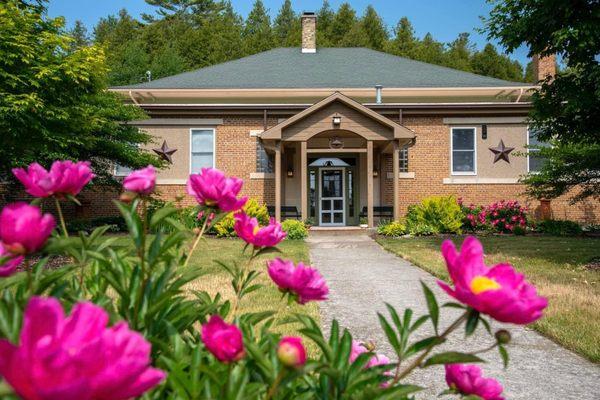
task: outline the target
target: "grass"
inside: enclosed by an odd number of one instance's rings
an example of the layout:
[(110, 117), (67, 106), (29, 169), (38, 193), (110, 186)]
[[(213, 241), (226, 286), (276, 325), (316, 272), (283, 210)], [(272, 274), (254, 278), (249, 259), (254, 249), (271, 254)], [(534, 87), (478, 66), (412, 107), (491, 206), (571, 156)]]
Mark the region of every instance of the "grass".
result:
[[(545, 313), (545, 317), (532, 325), (533, 328), (558, 343), (584, 356), (595, 363), (600, 363), (600, 270), (589, 269), (584, 266), (592, 260), (600, 256), (600, 239), (592, 238), (572, 238), (528, 236), (491, 236), (480, 238), (485, 250), (487, 264), (491, 265), (501, 262), (509, 262), (519, 271), (525, 274), (528, 281), (536, 286), (539, 293), (549, 299), (549, 305)], [(444, 238), (438, 237), (404, 238), (393, 239), (380, 237), (378, 241), (384, 248), (410, 261), (443, 280), (449, 280), (439, 249)], [(457, 247), (462, 241), (464, 237), (451, 237)]]
[[(308, 263), (309, 259), (308, 248), (304, 241), (296, 240), (285, 240), (278, 247), (282, 253), (260, 256), (253, 260), (252, 267), (262, 272), (257, 281), (265, 286), (243, 298), (239, 306), (239, 313), (269, 311), (274, 311), (280, 313), (277, 317), (279, 321), (283, 320), (289, 315), (297, 312), (306, 314), (318, 321), (319, 316), (318, 307), (314, 302), (302, 306), (297, 304), (287, 307), (285, 300), (281, 300), (281, 294), (270, 279), (266, 271), (266, 261), (277, 256), (286, 259)], [(241, 265), (247, 262), (248, 257), (241, 254), (245, 243), (238, 239), (219, 239), (210, 237), (203, 240), (199, 245), (191, 260), (190, 265), (203, 265), (208, 273), (189, 285), (189, 290), (204, 290), (214, 296), (218, 291), (226, 299), (233, 300), (234, 294), (230, 283), (231, 279), (228, 273), (216, 261), (226, 263), (237, 262)], [(275, 330), (284, 334), (297, 334), (295, 324), (287, 324), (276, 327)], [(308, 351), (313, 354), (316, 348), (311, 341), (305, 341)]]

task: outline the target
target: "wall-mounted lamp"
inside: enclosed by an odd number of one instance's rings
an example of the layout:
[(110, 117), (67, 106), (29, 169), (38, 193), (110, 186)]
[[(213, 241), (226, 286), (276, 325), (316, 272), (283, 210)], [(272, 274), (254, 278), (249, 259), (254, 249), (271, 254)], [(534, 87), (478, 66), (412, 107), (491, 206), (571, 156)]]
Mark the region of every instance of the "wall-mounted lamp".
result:
[(482, 139), (485, 140), (487, 139), (487, 125), (483, 124), (485, 125), (482, 125)]
[(334, 115), (333, 118), (333, 125), (335, 126), (339, 126), (341, 123), (342, 117), (338, 115)]
[(373, 170), (373, 177), (377, 178), (378, 176), (378, 170)]
[(294, 175), (294, 163), (293, 154), (289, 153), (287, 155), (286, 165), (287, 163), (287, 176), (288, 178), (292, 178)]
[(294, 173), (292, 169), (288, 169), (287, 173), (287, 177), (292, 178), (294, 175)]

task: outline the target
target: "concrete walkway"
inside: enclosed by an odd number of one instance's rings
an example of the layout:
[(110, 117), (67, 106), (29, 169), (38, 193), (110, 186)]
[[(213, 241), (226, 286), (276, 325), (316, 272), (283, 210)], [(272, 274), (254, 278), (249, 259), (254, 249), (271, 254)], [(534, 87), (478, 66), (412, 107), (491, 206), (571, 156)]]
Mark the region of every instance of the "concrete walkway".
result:
[[(312, 264), (320, 270), (330, 287), (330, 300), (320, 304), (324, 326), (329, 327), (332, 318), (337, 318), (342, 327), (347, 327), (358, 341), (375, 341), (379, 351), (391, 357), (392, 351), (380, 327), (376, 313), (381, 312), (387, 315), (384, 302), (390, 303), (400, 311), (410, 306), (418, 317), (427, 312), (419, 281), (424, 281), (434, 290), (441, 304), (450, 298), (436, 286), (434, 277), (404, 260), (384, 250), (373, 240), (364, 234), (335, 234), (328, 231), (312, 234), (308, 241)], [(600, 367), (561, 347), (531, 330), (515, 326), (504, 326), (512, 332), (513, 340), (509, 348), (511, 362), (507, 370), (503, 370), (501, 360), (496, 350), (482, 355), (489, 363), (482, 365), (486, 375), (497, 378), (505, 388), (506, 399), (561, 399), (600, 399)], [(430, 388), (417, 398), (433, 398), (445, 388), (443, 367), (433, 367), (417, 371), (406, 381)], [(469, 340), (463, 343), (464, 331), (457, 332), (448, 339), (447, 347), (453, 350), (471, 351), (484, 348), (494, 342), (481, 327)], [(450, 324), (457, 316), (456, 309), (443, 309), (439, 326), (443, 328)], [(431, 330), (415, 338), (420, 339), (432, 334)], [(493, 329), (498, 329), (502, 325), (496, 324)]]

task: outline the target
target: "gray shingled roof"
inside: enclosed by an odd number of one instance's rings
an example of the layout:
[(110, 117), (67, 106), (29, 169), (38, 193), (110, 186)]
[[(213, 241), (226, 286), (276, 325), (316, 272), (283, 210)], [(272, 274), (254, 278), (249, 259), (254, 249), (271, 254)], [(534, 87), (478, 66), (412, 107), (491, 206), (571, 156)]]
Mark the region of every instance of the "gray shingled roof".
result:
[(505, 81), (399, 57), (365, 48), (319, 48), (316, 54), (302, 54), (299, 48), (278, 48), (240, 59), (135, 85), (115, 87), (116, 88), (149, 89), (239, 89), (266, 88), (371, 88), (378, 83), (389, 88), (414, 88), (523, 86), (523, 83)]

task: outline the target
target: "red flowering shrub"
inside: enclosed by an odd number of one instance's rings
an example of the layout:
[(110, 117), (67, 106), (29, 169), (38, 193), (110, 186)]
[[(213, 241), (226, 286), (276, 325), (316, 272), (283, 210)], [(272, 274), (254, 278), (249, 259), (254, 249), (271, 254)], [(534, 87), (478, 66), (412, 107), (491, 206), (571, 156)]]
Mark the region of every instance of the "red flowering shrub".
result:
[(476, 206), (472, 204), (466, 207), (462, 202), (459, 198), (459, 203), (465, 216), (463, 220), (463, 229), (473, 231), (482, 230), (488, 230), (503, 233), (524, 233), (528, 225), (527, 215), (528, 209), (516, 200), (503, 201), (495, 202), (486, 206)]

